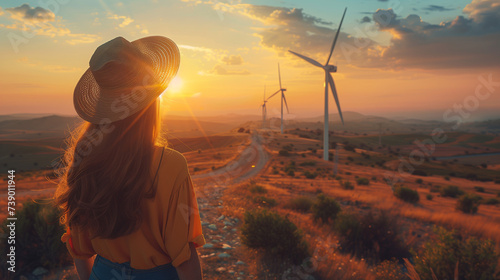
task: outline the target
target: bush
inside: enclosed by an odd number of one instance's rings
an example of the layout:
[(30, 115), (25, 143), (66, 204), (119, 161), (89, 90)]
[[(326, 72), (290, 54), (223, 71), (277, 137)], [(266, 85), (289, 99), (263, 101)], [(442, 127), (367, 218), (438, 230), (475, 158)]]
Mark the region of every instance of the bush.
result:
[(380, 212), (376, 214), (370, 211), (363, 215), (348, 213), (340, 213), (335, 223), (335, 230), (339, 233), (341, 246), (343, 250), (353, 254), (359, 258), (370, 258), (375, 261), (388, 260), (394, 258), (401, 258), (409, 256), (408, 250), (402, 241), (399, 233), (397, 224), (394, 216), (390, 216), (385, 212)]
[(455, 198), (464, 194), (464, 191), (462, 190), (457, 186), (449, 185), (448, 187), (442, 188), (440, 192), (441, 196), (446, 197), (451, 197)]
[(301, 166), (316, 166), (316, 161), (306, 161), (299, 164)]
[(445, 176), (444, 178), (446, 181), (450, 181), (450, 177), (449, 176)]
[(285, 173), (289, 176), (294, 177), (295, 175), (295, 173), (293, 169), (290, 169)]
[(433, 199), (433, 195), (431, 194), (427, 194), (426, 197), (427, 200), (432, 200)]
[(289, 201), (286, 205), (287, 208), (300, 212), (304, 212), (302, 213), (308, 212), (311, 208), (314, 202), (310, 198), (303, 196), (295, 198), (294, 198)]
[(375, 280), (406, 280), (408, 279), (403, 272), (401, 267), (396, 259), (391, 259), (393, 260), (385, 260), (375, 267), (375, 276), (376, 274)]
[(500, 200), (499, 200), (495, 198), (491, 198), (487, 199), (484, 203), (484, 204), (489, 205), (496, 205), (500, 204)]
[(476, 195), (472, 194), (465, 194), (460, 197), (457, 202), (456, 209), (468, 214), (475, 214), (477, 211), (480, 204), (480, 202), (482, 198)]
[(423, 180), (420, 178), (419, 178), (415, 180), (416, 183), (421, 184), (423, 183)]
[(455, 269), (458, 261), (458, 276), (462, 279), (496, 279), (494, 275), (498, 259), (500, 255), (495, 248), (495, 244), (490, 240), (481, 240), (471, 237), (465, 239), (454, 231), (448, 231), (443, 228), (436, 228), (437, 240), (426, 243), (423, 248), (422, 252), (418, 254), (413, 252), (415, 263), (415, 268), (421, 279), (434, 279), (433, 274), (439, 279), (454, 279)]
[(307, 179), (314, 179), (319, 175), (315, 172), (312, 172), (306, 171), (305, 170), (304, 175)]
[[(51, 270), (71, 263), (71, 259), (64, 243), (61, 242), (61, 237), (65, 231), (65, 227), (59, 223), (62, 212), (57, 208), (53, 206), (51, 202), (40, 202), (31, 201), (24, 203), (23, 207), (17, 210), (16, 214), (17, 218), (16, 225), (16, 274), (20, 275), (26, 272), (30, 272), (39, 266)], [(0, 246), (0, 261), (4, 264), (7, 262), (8, 246)], [(0, 232), (7, 234), (11, 231), (7, 227), (9, 221), (5, 220), (0, 227)], [(7, 265), (2, 265), (2, 274), (6, 275)], [(2, 239), (2, 243), (7, 244), (7, 240)]]
[(279, 155), (282, 156), (289, 156), (290, 154), (288, 150), (283, 149), (279, 151)]
[(417, 191), (403, 186), (396, 186), (394, 189), (394, 195), (398, 198), (406, 202), (412, 203), (416, 203), (419, 202), (419, 195)]
[(332, 221), (334, 221), (341, 209), (340, 205), (333, 199), (327, 197), (323, 194), (318, 194), (318, 201), (312, 206), (313, 216), (314, 221), (317, 222), (319, 219), (323, 224)]
[(413, 175), (422, 176), (428, 176), (426, 172), (425, 171), (420, 169), (416, 169), (413, 173)]
[(249, 211), (244, 214), (244, 223), (241, 229), (242, 243), (251, 248), (261, 248), (268, 254), (283, 258), (288, 258), (297, 265), (308, 256), (307, 247), (307, 243), (303, 240), (303, 236), (299, 229), (287, 218), (275, 213), (262, 210), (260, 211)]
[(341, 182), (341, 186), (345, 189), (348, 190), (352, 190), (354, 189), (354, 185), (349, 181), (344, 181), (346, 182)]
[(256, 196), (258, 197), (254, 197), (253, 200), (254, 202), (262, 206), (269, 207), (273, 207), (277, 205), (277, 204), (276, 200), (272, 198), (268, 198), (264, 196)]
[(252, 193), (258, 193), (263, 194), (267, 193), (267, 189), (263, 186), (255, 184), (250, 184), (249, 187), (249, 191)]
[(368, 178), (360, 177), (361, 178), (357, 178), (356, 181), (357, 185), (369, 185), (370, 182)]
[(477, 192), (484, 193), (485, 191), (484, 187), (476, 186), (475, 185), (474, 190)]
[(431, 193), (440, 193), (441, 191), (441, 186), (437, 185), (433, 186), (435, 185), (432, 185), (429, 190), (430, 190)]

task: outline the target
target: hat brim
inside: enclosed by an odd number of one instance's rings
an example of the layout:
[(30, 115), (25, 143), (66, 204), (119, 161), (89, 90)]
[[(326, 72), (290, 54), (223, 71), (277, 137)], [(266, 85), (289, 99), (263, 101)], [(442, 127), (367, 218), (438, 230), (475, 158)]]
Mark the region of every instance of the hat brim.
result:
[(176, 44), (168, 38), (161, 36), (150, 36), (130, 42), (152, 61), (152, 72), (145, 76), (144, 80), (153, 81), (153, 83), (146, 86), (132, 88), (114, 95), (101, 88), (95, 79), (90, 68), (83, 74), (75, 88), (73, 98), (75, 109), (79, 116), (86, 121), (96, 124), (104, 124), (124, 119), (138, 112), (149, 105), (167, 88), (169, 83), (176, 76), (180, 63), (180, 53)]

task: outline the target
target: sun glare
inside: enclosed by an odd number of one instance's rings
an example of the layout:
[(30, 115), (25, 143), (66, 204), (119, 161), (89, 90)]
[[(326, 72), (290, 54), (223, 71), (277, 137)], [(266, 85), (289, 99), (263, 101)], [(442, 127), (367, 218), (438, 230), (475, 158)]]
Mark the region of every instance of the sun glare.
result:
[(183, 84), (183, 83), (182, 79), (178, 76), (176, 76), (170, 83), (166, 91), (169, 93), (178, 93), (181, 91)]

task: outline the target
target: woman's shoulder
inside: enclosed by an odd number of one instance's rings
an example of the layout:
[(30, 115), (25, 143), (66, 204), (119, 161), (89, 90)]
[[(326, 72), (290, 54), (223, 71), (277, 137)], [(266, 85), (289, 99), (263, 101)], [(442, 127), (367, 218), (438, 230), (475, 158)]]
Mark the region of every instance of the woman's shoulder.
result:
[(167, 173), (173, 175), (173, 174), (186, 173), (188, 172), (187, 160), (181, 153), (164, 145), (163, 150), (163, 156), (161, 161), (160, 170), (163, 173)]

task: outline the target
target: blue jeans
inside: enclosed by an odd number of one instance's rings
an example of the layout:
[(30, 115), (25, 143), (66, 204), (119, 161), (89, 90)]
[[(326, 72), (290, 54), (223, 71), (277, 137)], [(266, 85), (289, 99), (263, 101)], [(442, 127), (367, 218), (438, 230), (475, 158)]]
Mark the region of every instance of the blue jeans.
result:
[(89, 280), (160, 280), (158, 279), (167, 280), (179, 280), (176, 269), (170, 263), (150, 269), (137, 269), (131, 268), (129, 262), (121, 263), (115, 263), (98, 255), (96, 255)]

